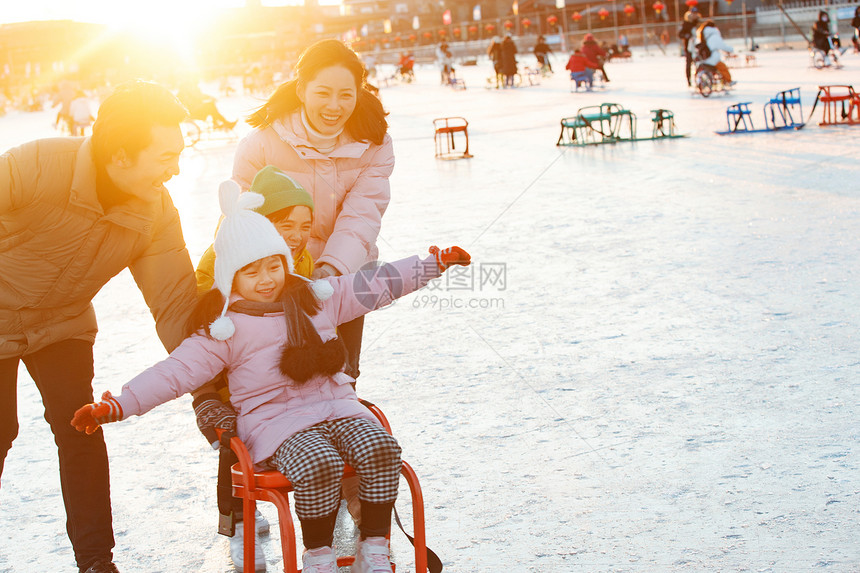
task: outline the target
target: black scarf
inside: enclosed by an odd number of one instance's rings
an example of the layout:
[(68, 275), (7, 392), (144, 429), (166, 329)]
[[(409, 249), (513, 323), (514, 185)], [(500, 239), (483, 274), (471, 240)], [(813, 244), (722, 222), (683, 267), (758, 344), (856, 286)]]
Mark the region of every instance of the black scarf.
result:
[(287, 329), (287, 341), (282, 350), (279, 366), (280, 372), (300, 385), (316, 375), (333, 375), (343, 370), (346, 360), (345, 346), (338, 336), (324, 343), (306, 312), (298, 306), (295, 297), (287, 295), (280, 301), (269, 303), (239, 300), (231, 304), (229, 308), (235, 312), (255, 316), (284, 312)]

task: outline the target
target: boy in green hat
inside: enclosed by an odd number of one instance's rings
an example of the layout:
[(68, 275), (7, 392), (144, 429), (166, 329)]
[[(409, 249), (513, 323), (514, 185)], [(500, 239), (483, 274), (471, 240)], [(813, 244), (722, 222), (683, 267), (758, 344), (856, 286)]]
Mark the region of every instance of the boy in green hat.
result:
[[(306, 248), (312, 226), (314, 205), (313, 200), (309, 193), (291, 177), (274, 166), (266, 166), (257, 173), (249, 190), (263, 195), (265, 200), (263, 205), (255, 210), (270, 219), (289, 247), (294, 259), (295, 274), (309, 278), (313, 270), (313, 260)], [(196, 272), (198, 295), (210, 291), (214, 283), (214, 269), (215, 253), (211, 244), (199, 261)]]

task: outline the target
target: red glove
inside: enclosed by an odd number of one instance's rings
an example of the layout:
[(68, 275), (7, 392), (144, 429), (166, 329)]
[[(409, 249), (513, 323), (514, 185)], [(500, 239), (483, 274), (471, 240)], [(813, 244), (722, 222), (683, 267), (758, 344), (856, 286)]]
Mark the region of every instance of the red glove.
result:
[(105, 392), (102, 396), (102, 401), (85, 405), (76, 411), (71, 422), (72, 426), (79, 431), (86, 432), (86, 434), (91, 434), (95, 432), (101, 424), (119, 421), (123, 419), (123, 413), (121, 405), (109, 392)]
[(458, 246), (454, 246), (441, 250), (436, 246), (431, 246), (429, 250), (430, 254), (435, 255), (436, 260), (440, 271), (444, 271), (452, 265), (459, 265), (468, 266), (471, 262), (471, 258), (470, 254)]

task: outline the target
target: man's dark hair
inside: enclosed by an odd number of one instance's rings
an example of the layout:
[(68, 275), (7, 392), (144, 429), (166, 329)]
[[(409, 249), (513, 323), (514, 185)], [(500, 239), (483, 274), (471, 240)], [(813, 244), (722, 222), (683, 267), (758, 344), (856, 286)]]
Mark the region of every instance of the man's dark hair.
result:
[(177, 126), (188, 117), (188, 111), (171, 91), (157, 83), (140, 80), (132, 80), (119, 85), (111, 95), (106, 98), (99, 108), (96, 121), (93, 126), (92, 144), (97, 165), (106, 166), (118, 149), (124, 149), (130, 160), (136, 159), (139, 152), (151, 143), (151, 131), (153, 126)]

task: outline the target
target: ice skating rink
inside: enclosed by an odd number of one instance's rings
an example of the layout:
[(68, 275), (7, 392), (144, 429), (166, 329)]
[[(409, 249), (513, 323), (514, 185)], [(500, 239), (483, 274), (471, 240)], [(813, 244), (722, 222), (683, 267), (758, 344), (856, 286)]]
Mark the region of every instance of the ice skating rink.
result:
[[(398, 159), (379, 243), (382, 260), (394, 260), (439, 245), (459, 244), (472, 253), (474, 266), (367, 317), (358, 393), (383, 407), (425, 491), (428, 542), (451, 573), (560, 572), (857, 572), (860, 568), (860, 481), (858, 403), (860, 377), (860, 185), (858, 181), (860, 126), (819, 128), (820, 108), (802, 131), (719, 137), (728, 104), (749, 100), (760, 128), (762, 104), (781, 90), (800, 86), (807, 118), (819, 85), (860, 83), (860, 56), (846, 53), (842, 70), (811, 70), (806, 51), (758, 51), (756, 67), (735, 69), (735, 92), (704, 99), (687, 91), (681, 58), (652, 51), (607, 67), (611, 82), (601, 91), (571, 94), (562, 56), (552, 60), (557, 73), (536, 86), (507, 90), (485, 89), (490, 66), (459, 67), (466, 91), (441, 87), (435, 67), (418, 68), (416, 83), (381, 88)], [(123, 573), (231, 572), (226, 539), (216, 534), (216, 457), (198, 432), (188, 397), (105, 429), (111, 462), (117, 564)], [(55, 451), (36, 388), (22, 367), (19, 383), (20, 434), (7, 458), (1, 490), (0, 572), (73, 571), (75, 567), (66, 533)], [(106, 285), (95, 301), (101, 325), (96, 348), (96, 393), (113, 390), (164, 355), (143, 300), (127, 272)], [(194, 261), (211, 241), (218, 215), (217, 184), (230, 175), (236, 140), (215, 138), (184, 152), (181, 174), (169, 183)], [(673, 110), (684, 139), (584, 148), (556, 148), (560, 118), (602, 101), (620, 103), (639, 115), (639, 135), (650, 134), (649, 109)], [(471, 160), (434, 160), (433, 118), (463, 115), (469, 122)], [(1, 149), (52, 133), (50, 112), (0, 117)], [(282, 566), (274, 510), (262, 505), (274, 528), (263, 544), (271, 572)], [(409, 542), (396, 530), (391, 534), (398, 572), (412, 568)], [(220, 103), (229, 119), (248, 113), (257, 101), (237, 95)], [(411, 521), (405, 486), (398, 506), (408, 525)], [(351, 528), (343, 526), (338, 539), (349, 546)], [(524, 52), (521, 65), (535, 60)]]

